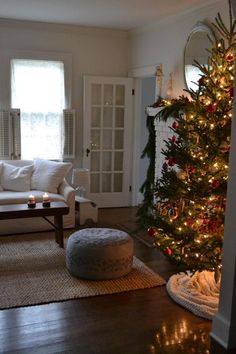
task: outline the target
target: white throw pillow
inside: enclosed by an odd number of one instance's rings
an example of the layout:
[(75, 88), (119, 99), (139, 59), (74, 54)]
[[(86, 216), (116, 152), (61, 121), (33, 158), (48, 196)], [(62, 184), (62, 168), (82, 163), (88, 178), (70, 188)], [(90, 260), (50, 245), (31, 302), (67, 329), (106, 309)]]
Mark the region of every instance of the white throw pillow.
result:
[(21, 167), (17, 167), (13, 165), (5, 163), (3, 163), (1, 177), (1, 185), (4, 190), (19, 191), (29, 191), (31, 188), (31, 176), (33, 171), (34, 165), (29, 165)]
[(4, 163), (0, 162), (0, 191), (3, 191), (3, 189), (1, 185), (1, 176), (3, 164)]
[(34, 171), (32, 175), (31, 184), (31, 188), (34, 190), (39, 190), (53, 193), (57, 193), (59, 185), (61, 184), (64, 178), (70, 169), (71, 169), (72, 165), (71, 163), (59, 162), (50, 161), (48, 160), (38, 159), (34, 161)]

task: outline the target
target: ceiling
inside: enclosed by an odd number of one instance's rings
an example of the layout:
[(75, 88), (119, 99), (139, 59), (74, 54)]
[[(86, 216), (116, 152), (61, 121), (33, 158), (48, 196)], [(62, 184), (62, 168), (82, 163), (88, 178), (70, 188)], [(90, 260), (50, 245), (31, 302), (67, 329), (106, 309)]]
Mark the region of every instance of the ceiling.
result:
[(79, 25), (84, 26), (92, 26), (108, 28), (112, 28), (128, 30), (147, 25), (169, 16), (201, 7), (218, 0), (0, 0), (0, 18), (40, 21), (47, 22)]

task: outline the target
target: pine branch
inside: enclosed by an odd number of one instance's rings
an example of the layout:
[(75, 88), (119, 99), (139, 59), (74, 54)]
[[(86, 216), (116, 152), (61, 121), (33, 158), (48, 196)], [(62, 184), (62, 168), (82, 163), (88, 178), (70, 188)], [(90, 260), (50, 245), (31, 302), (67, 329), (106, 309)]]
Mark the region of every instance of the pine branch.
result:
[(218, 27), (218, 31), (220, 29), (222, 32), (224, 37), (225, 34), (226, 38), (228, 38), (230, 33), (227, 28), (224, 24), (221, 16), (219, 12), (217, 15), (218, 16), (215, 20), (219, 28)]
[(189, 100), (188, 98), (184, 96), (180, 96), (179, 99), (174, 99), (172, 100), (170, 105), (168, 105), (161, 110), (156, 116), (155, 118), (160, 119), (158, 120), (166, 121), (171, 117), (178, 117), (180, 112), (189, 102)]
[(233, 39), (236, 34), (235, 32), (236, 20), (233, 20), (231, 4), (231, 2), (232, 1), (228, 0), (229, 12), (229, 21), (230, 25), (229, 26), (229, 30), (228, 30), (223, 21), (220, 13), (218, 11), (217, 16), (215, 19), (216, 24), (214, 23), (212, 23), (213, 27), (225, 38), (228, 40), (229, 44), (231, 43)]

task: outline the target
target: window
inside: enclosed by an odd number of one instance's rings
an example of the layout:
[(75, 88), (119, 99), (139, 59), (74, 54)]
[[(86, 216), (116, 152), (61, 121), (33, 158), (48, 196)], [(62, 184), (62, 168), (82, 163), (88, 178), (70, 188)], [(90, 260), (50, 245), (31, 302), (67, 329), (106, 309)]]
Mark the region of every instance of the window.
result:
[(28, 159), (41, 158), (50, 159), (61, 159), (63, 154), (64, 142), (64, 137), (63, 110), (65, 106), (64, 63), (59, 61), (37, 60), (13, 59), (11, 62), (11, 106), (14, 108), (19, 108), (21, 113), (21, 159)]

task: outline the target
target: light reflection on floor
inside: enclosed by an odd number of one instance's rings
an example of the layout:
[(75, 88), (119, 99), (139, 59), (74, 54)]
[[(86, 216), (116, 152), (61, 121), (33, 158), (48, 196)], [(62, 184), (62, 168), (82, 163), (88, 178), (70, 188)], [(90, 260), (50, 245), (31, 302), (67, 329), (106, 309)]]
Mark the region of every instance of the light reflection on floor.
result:
[(189, 323), (185, 320), (180, 320), (178, 324), (168, 324), (163, 321), (162, 327), (158, 330), (152, 343), (149, 348), (149, 354), (165, 354), (174, 353), (179, 354), (184, 353), (189, 354), (193, 353), (198, 354), (210, 354), (210, 343), (209, 330), (207, 325), (207, 329), (202, 328), (198, 328), (193, 331), (191, 328), (191, 323)]

